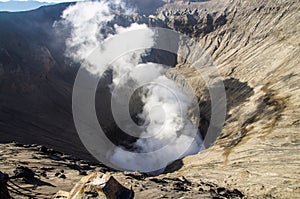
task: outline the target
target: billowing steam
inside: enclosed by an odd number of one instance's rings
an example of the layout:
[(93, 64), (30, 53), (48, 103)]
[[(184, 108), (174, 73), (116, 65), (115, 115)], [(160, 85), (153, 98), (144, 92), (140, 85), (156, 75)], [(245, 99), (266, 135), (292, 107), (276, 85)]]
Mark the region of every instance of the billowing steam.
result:
[[(108, 65), (97, 65), (90, 63), (84, 64), (86, 70), (95, 75), (101, 75), (109, 69), (113, 72), (113, 80), (110, 86), (114, 103), (122, 105), (122, 93), (131, 92), (131, 88), (140, 88), (141, 93), (140, 96), (143, 106), (141, 111), (137, 116), (144, 124), (140, 126), (139, 139), (133, 144), (136, 153), (147, 153), (159, 150), (168, 145), (168, 149), (160, 157), (154, 156), (149, 160), (140, 159), (133, 156), (127, 156), (128, 152), (124, 148), (116, 146), (113, 154), (109, 157), (112, 164), (116, 165), (120, 168), (135, 170), (164, 162), (164, 167), (171, 162), (189, 154), (193, 154), (201, 151), (202, 140), (195, 124), (191, 121), (192, 115), (193, 101), (188, 93), (179, 85), (166, 76), (167, 67), (156, 63), (142, 63), (142, 57), (146, 55), (149, 51), (140, 49), (121, 56)], [(145, 24), (138, 24), (134, 23), (127, 27), (117, 26), (119, 25), (107, 26), (113, 20), (117, 9), (130, 15), (130, 12), (121, 1), (110, 2), (106, 1), (97, 2), (80, 2), (67, 8), (63, 13), (61, 23), (71, 28), (71, 36), (66, 42), (67, 48), (66, 55), (77, 62), (82, 62), (99, 44), (104, 54), (114, 50), (112, 46), (102, 44), (104, 41), (128, 31), (143, 30), (144, 34), (139, 36), (133, 35), (132, 42), (142, 42), (147, 48), (151, 48), (155, 43), (155, 33)], [(131, 124), (118, 124), (124, 126), (123, 130), (130, 135)], [(191, 143), (188, 148), (184, 144)]]

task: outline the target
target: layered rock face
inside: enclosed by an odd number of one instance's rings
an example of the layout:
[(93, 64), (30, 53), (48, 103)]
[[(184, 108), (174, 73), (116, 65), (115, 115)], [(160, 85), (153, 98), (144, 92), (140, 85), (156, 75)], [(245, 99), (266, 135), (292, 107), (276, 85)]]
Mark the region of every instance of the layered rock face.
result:
[[(192, 5), (188, 8), (172, 8), (174, 14), (164, 19), (171, 27), (195, 37), (198, 43), (210, 53), (223, 78), (227, 96), (227, 114), (225, 124), (218, 139), (210, 149), (182, 160), (183, 166), (179, 171), (170, 175), (182, 174), (196, 181), (201, 178), (213, 179), (215, 183), (238, 187), (247, 195), (253, 197), (265, 197), (296, 198), (300, 195), (299, 183), (300, 177), (298, 172), (299, 166), (299, 76), (298, 72), (300, 61), (299, 12), (300, 3), (295, 1), (231, 1), (215, 14), (205, 14), (203, 18), (194, 17), (196, 11), (201, 13), (201, 9), (194, 9)], [(191, 69), (184, 63), (179, 63), (178, 70), (185, 74), (192, 86), (199, 89), (199, 98), (205, 103), (199, 104), (205, 111), (209, 105), (205, 92), (200, 88), (205, 85), (197, 73)], [(191, 59), (202, 57), (193, 46), (185, 46), (186, 51)], [(210, 118), (209, 112), (203, 112), (205, 118)], [(171, 12), (167, 9), (161, 15)], [(180, 21), (181, 27), (175, 26)], [(189, 14), (185, 14), (187, 10), (191, 10)]]
[[(229, 1), (186, 2), (165, 4), (155, 14), (148, 17), (138, 15), (131, 17), (120, 16), (121, 22), (132, 21), (174, 29), (195, 39), (194, 43), (179, 47), (179, 52), (186, 55), (191, 62), (202, 56), (202, 51), (198, 49), (199, 45), (209, 53), (223, 80), (226, 92), (227, 109), (225, 123), (220, 135), (212, 147), (196, 155), (185, 158), (171, 165), (167, 170), (175, 172), (162, 175), (158, 178), (175, 178), (182, 175), (193, 183), (199, 183), (199, 179), (215, 183), (224, 187), (237, 188), (250, 198), (264, 197), (269, 198), (297, 198), (300, 194), (299, 156), (300, 104), (299, 100), (300, 28), (300, 4), (297, 0), (283, 1), (264, 1), (260, 0), (250, 1), (233, 0)], [(64, 38), (57, 38), (52, 28), (53, 21), (59, 18), (60, 12), (68, 5), (59, 5), (58, 7), (44, 8), (36, 11), (20, 14), (0, 13), (1, 25), (11, 28), (1, 29), (0, 70), (1, 80), (0, 141), (21, 141), (45, 144), (54, 148), (86, 158), (87, 154), (77, 136), (72, 119), (71, 110), (71, 91), (77, 67), (68, 67), (72, 63), (63, 57)], [(183, 74), (197, 92), (201, 114), (200, 128), (204, 136), (211, 119), (209, 94), (204, 81), (196, 70), (178, 56), (176, 67), (169, 72), (176, 70)], [(25, 22), (31, 26), (28, 30), (20, 27)], [(48, 40), (42, 39), (41, 35), (47, 35)], [(35, 15), (41, 16), (37, 21)], [(30, 136), (24, 139), (24, 134)], [(22, 21), (18, 25), (17, 20)], [(9, 36), (10, 40), (5, 40)]]

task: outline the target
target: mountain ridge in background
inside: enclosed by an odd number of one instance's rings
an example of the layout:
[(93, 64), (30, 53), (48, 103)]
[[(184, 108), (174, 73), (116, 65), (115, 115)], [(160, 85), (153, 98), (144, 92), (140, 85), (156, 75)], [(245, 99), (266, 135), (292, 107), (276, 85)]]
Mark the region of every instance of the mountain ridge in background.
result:
[(51, 5), (55, 4), (54, 3), (50, 3), (37, 1), (32, 0), (28, 1), (20, 1), (10, 0), (12, 1), (0, 2), (0, 11), (16, 12), (21, 11), (27, 11), (36, 9), (42, 6)]

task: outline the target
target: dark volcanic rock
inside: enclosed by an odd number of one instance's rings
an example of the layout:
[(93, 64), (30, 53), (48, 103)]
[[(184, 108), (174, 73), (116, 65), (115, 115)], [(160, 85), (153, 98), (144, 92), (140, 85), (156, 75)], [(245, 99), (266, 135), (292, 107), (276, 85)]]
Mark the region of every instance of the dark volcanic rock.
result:
[(18, 166), (14, 171), (14, 174), (16, 174), (12, 177), (17, 178), (22, 178), (28, 180), (29, 180), (33, 179), (35, 175), (34, 171), (27, 167), (22, 166)]
[(11, 198), (7, 188), (7, 181), (9, 180), (9, 176), (7, 174), (3, 173), (0, 170), (0, 195), (2, 199), (9, 199)]

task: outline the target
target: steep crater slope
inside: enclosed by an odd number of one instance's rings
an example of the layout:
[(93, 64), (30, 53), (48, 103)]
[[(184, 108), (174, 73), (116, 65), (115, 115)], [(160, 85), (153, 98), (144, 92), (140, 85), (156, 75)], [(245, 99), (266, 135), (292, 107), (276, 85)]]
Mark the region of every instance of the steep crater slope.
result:
[(70, 4), (59, 4), (59, 5), (44, 7), (33, 11), (14, 13), (4, 12), (0, 12), (0, 91), (0, 142), (9, 142), (14, 141), (28, 143), (43, 143), (59, 150), (74, 154), (88, 156), (81, 144), (74, 127), (71, 111), (71, 100), (72, 86), (77, 69), (71, 66), (71, 62), (64, 57), (64, 46), (65, 38), (61, 37), (55, 37), (56, 33), (52, 27), (54, 21), (59, 19), (62, 11)]
[[(300, 179), (299, 171), (299, 78), (300, 50), (299, 1), (229, 1), (222, 9), (216, 8), (217, 12), (206, 13), (200, 9), (195, 9), (193, 5), (166, 7), (157, 15), (170, 27), (196, 38), (197, 42), (210, 53), (223, 78), (227, 96), (227, 114), (225, 124), (219, 137), (213, 147), (197, 155), (185, 158), (169, 168), (173, 170), (183, 165), (179, 171), (169, 175), (184, 175), (196, 181), (200, 178), (212, 179), (219, 184), (238, 187), (249, 196), (258, 197), (256, 196), (287, 198), (298, 198), (300, 193), (299, 183)], [(177, 69), (185, 74), (191, 85), (198, 89), (201, 112), (205, 119), (210, 119), (208, 92), (204, 90), (205, 84), (194, 69), (182, 60), (178, 60)], [(202, 56), (195, 44), (183, 46), (180, 52), (188, 54), (190, 60), (196, 60)], [(202, 13), (204, 17), (199, 17), (198, 13)]]

